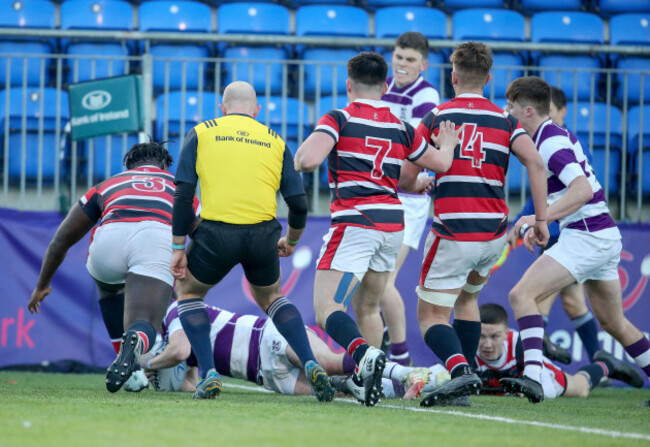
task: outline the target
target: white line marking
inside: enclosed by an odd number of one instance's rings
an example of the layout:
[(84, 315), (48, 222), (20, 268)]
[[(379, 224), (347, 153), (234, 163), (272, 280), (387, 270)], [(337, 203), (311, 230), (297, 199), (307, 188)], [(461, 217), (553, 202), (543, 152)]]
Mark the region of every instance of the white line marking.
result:
[[(641, 434), (591, 428), (532, 421), (520, 420), (497, 416), (493, 416), (482, 414), (475, 414), (449, 410), (442, 410), (408, 407), (394, 405), (378, 404), (376, 407), (428, 413), (443, 414), (447, 415), (460, 416), (477, 419), (513, 424), (517, 424), (548, 428), (567, 431), (573, 431), (583, 433), (606, 436), (614, 438), (623, 438), (638, 439), (650, 441), (650, 435)], [(235, 388), (260, 392), (271, 393), (275, 392), (260, 387), (256, 387), (225, 383), (225, 387)], [(336, 398), (334, 401), (352, 404), (361, 405), (356, 401), (351, 399), (341, 398)]]

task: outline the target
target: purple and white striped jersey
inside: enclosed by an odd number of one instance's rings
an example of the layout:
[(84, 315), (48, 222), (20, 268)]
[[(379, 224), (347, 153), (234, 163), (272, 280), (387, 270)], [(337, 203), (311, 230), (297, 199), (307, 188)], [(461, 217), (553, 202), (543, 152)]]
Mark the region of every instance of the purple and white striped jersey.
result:
[(577, 138), (565, 129), (555, 124), (549, 119), (543, 123), (534, 134), (533, 139), (546, 167), (548, 187), (548, 197), (547, 202), (549, 206), (556, 202), (563, 196), (571, 182), (580, 176), (586, 176), (593, 193), (593, 198), (575, 212), (559, 220), (560, 231), (567, 230), (586, 231), (593, 235), (603, 239), (620, 239), (621, 235), (615, 223), (610, 214), (604, 193), (584, 152)]
[(388, 88), (386, 94), (382, 96), (382, 100), (389, 106), (392, 114), (399, 118), (402, 122), (407, 122), (416, 128), (423, 117), (437, 105), (439, 104), (440, 100), (438, 91), (420, 75), (413, 83), (402, 88), (397, 87), (392, 76), (387, 79)]
[[(248, 380), (256, 383), (259, 374), (260, 342), (263, 329), (268, 320), (251, 315), (243, 315), (230, 312), (212, 306), (206, 305), (211, 325), (210, 335), (216, 369), (221, 375)], [(177, 301), (173, 301), (168, 308), (162, 327), (162, 336), (166, 341), (173, 332), (183, 329), (178, 314), (178, 306)]]

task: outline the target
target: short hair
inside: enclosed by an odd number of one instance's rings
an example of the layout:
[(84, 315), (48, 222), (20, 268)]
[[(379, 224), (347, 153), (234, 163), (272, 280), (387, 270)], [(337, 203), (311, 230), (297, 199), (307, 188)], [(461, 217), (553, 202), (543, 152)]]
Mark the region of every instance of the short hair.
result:
[(453, 64), (460, 83), (469, 86), (481, 86), (486, 82), (488, 75), (493, 63), (493, 56), (490, 47), (480, 42), (467, 42), (457, 45), (449, 60)]
[(511, 102), (517, 102), (524, 106), (530, 106), (534, 108), (539, 115), (544, 116), (548, 115), (550, 110), (551, 93), (551, 89), (548, 83), (541, 78), (536, 76), (529, 76), (516, 79), (509, 85), (506, 91), (506, 97)]
[(410, 48), (415, 50), (421, 54), (426, 61), (429, 54), (429, 48), (428, 39), (422, 33), (411, 31), (402, 34), (397, 38), (395, 46), (402, 48)]
[(551, 86), (551, 100), (552, 102), (558, 110), (566, 107), (567, 99), (565, 93), (560, 89), (556, 87)]
[(508, 315), (504, 307), (498, 304), (494, 303), (487, 303), (479, 306), (480, 317), (481, 323), (490, 324), (502, 324), (508, 327)]
[(146, 143), (140, 143), (133, 145), (129, 151), (125, 155), (123, 159), (124, 164), (128, 170), (132, 169), (140, 165), (149, 163), (154, 164), (162, 169), (167, 169), (173, 162), (173, 158), (164, 146), (165, 142), (150, 141)]
[(383, 56), (375, 52), (363, 52), (351, 58), (347, 64), (348, 77), (355, 87), (361, 89), (377, 89), (381, 90), (386, 82), (388, 70), (388, 66)]

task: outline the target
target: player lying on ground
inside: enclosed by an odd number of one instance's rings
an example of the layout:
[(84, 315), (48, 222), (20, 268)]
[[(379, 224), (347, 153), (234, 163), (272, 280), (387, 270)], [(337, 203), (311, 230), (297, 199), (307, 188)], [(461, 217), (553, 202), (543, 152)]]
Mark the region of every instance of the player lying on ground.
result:
[[(311, 395), (312, 391), (310, 383), (302, 370), (298, 357), (274, 326), (271, 320), (251, 315), (240, 315), (206, 305), (211, 323), (211, 341), (213, 346), (214, 360), (219, 374), (252, 382), (282, 394)], [(162, 391), (193, 391), (199, 380), (196, 361), (188, 339), (179, 320), (177, 302), (172, 302), (163, 323), (163, 345), (140, 359), (142, 368), (150, 374), (155, 388)], [(388, 397), (402, 397), (405, 393), (415, 395), (426, 381), (433, 386), (449, 380), (448, 372), (440, 365), (435, 365), (431, 369), (406, 367), (388, 361), (384, 374), (383, 385)], [(317, 360), (329, 375), (352, 374), (355, 366), (353, 359), (345, 353), (335, 353), (313, 331), (307, 330), (309, 341)]]
[[(502, 394), (505, 390), (498, 380), (505, 378), (520, 377), (523, 372), (523, 349), (518, 332), (508, 328), (508, 315), (503, 307), (494, 303), (486, 303), (479, 308), (482, 326), (480, 340), (476, 359), (478, 375), (483, 381), (482, 394)], [(541, 377), (544, 397), (549, 399), (562, 396), (571, 397), (587, 397), (592, 389), (597, 386), (603, 376), (622, 381), (634, 387), (642, 387), (644, 382), (642, 374), (632, 365), (616, 359), (606, 351), (600, 350), (593, 355), (593, 363), (581, 367), (575, 375), (565, 373), (548, 359), (544, 358)]]

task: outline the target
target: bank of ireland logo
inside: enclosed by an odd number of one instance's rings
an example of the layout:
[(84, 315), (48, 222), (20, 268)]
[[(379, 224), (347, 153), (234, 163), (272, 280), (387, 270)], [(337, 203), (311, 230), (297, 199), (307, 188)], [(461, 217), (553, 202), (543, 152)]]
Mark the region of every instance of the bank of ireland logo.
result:
[(81, 103), (83, 108), (90, 110), (99, 110), (104, 108), (110, 104), (112, 100), (112, 96), (109, 92), (102, 90), (95, 90), (90, 92), (83, 96)]
[[(623, 263), (618, 265), (618, 271), (621, 283), (621, 287), (623, 294), (623, 308), (626, 312), (639, 301), (643, 295), (650, 277), (650, 254), (646, 254), (640, 264), (640, 276), (634, 284), (632, 279), (637, 277), (636, 272), (629, 268)], [(634, 262), (634, 256), (629, 252), (622, 250), (621, 255), (621, 261)], [(627, 291), (628, 286), (632, 286), (632, 290)]]

